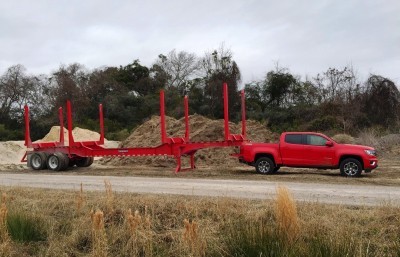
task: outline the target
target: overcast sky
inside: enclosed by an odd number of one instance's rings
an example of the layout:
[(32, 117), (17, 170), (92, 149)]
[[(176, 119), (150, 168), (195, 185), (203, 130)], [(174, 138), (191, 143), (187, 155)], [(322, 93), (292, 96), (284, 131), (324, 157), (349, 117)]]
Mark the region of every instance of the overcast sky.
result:
[(123, 1), (85, 0), (51, 1), (33, 0), (0, 0), (0, 75), (10, 66), (17, 64), (25, 65), (29, 74), (49, 73), (57, 69), (61, 64), (80, 63), (91, 69), (103, 66), (114, 66), (125, 65), (138, 58), (145, 66), (150, 66), (160, 53), (166, 54), (173, 49), (195, 53), (199, 56), (218, 47), (224, 42), (225, 46), (231, 49), (242, 72), (243, 83), (262, 79), (266, 72), (274, 68), (276, 62), (301, 76), (314, 76), (330, 67), (342, 67), (351, 63), (363, 80), (371, 73), (381, 74), (400, 84), (400, 0), (373, 0), (346, 1), (332, 0), (298, 1), (206, 0), (191, 1), (175, 0), (142, 1), (130, 0)]

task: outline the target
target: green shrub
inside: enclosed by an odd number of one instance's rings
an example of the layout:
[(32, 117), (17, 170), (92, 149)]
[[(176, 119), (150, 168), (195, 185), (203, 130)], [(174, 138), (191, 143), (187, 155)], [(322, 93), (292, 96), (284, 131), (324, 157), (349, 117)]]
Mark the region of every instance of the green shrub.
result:
[(128, 130), (129, 129), (122, 129), (122, 130), (115, 132), (108, 133), (108, 137), (107, 138), (108, 140), (123, 141), (127, 138), (130, 134)]
[(340, 128), (340, 125), (338, 121), (335, 117), (331, 116), (323, 116), (325, 117), (318, 118), (313, 120), (309, 126), (309, 128), (308, 129), (312, 131), (321, 131), (336, 130)]
[(0, 124), (0, 141), (16, 140), (20, 140), (24, 138), (23, 132), (22, 128), (21, 130), (15, 130), (7, 128), (4, 124)]
[(9, 213), (7, 217), (7, 226), (10, 237), (15, 241), (22, 242), (30, 242), (45, 241), (47, 237), (46, 225), (44, 221), (38, 217), (32, 216), (27, 213)]

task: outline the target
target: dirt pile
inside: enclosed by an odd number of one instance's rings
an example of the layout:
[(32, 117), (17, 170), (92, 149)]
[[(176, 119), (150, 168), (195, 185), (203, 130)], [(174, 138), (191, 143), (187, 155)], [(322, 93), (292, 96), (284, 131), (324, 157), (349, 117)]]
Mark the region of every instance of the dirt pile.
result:
[(24, 141), (7, 141), (5, 142), (0, 142), (0, 164), (21, 164), (21, 159), (26, 151), (26, 147), (24, 145)]
[[(78, 127), (75, 127), (72, 131), (73, 136), (75, 141), (99, 140), (100, 136), (100, 134), (96, 132), (87, 129), (83, 129)], [(60, 130), (60, 126), (53, 126), (50, 130), (42, 139), (37, 141), (44, 142), (57, 141), (59, 140)], [(65, 127), (64, 130), (64, 138), (65, 142), (69, 141), (68, 135), (68, 131)]]
[[(100, 136), (100, 134), (94, 131), (77, 127), (75, 127), (72, 131), (73, 136), (75, 141), (90, 141), (99, 140)], [(44, 142), (59, 141), (60, 131), (60, 126), (53, 126), (47, 134), (40, 140), (36, 141), (37, 142)], [(114, 148), (118, 146), (119, 142), (114, 141), (110, 141), (106, 139), (105, 140), (105, 147), (110, 148)], [(69, 142), (68, 134), (68, 130), (64, 127), (64, 139), (65, 143)]]
[[(213, 141), (220, 141), (224, 140), (224, 126), (223, 120), (213, 120), (200, 115), (190, 115), (190, 142)], [(130, 136), (120, 144), (120, 147), (135, 147), (156, 146), (160, 145), (161, 140), (160, 131), (160, 116), (154, 116), (134, 130)], [(229, 156), (230, 154), (235, 152), (235, 148), (212, 148), (200, 150), (195, 154), (196, 165), (220, 165), (229, 166), (238, 164), (237, 159)], [(141, 165), (174, 167), (176, 164), (174, 158), (168, 157), (119, 157), (115, 158), (104, 158), (100, 163), (116, 166), (137, 164)], [(277, 135), (269, 131), (266, 126), (257, 121), (249, 120), (247, 123), (247, 138), (252, 141), (263, 142), (277, 141)], [(167, 134), (170, 137), (183, 137), (185, 132), (184, 117), (179, 120), (166, 116)], [(237, 124), (231, 122), (229, 125), (231, 134), (239, 134), (241, 131), (241, 123)], [(188, 160), (186, 162), (184, 157), (183, 162), (183, 166), (187, 166)]]

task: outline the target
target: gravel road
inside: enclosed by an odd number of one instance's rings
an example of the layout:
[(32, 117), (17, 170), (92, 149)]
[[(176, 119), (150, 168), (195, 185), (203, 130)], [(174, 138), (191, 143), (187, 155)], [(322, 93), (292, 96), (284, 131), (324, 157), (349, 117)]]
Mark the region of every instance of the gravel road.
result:
[(325, 184), (310, 183), (276, 182), (262, 181), (215, 179), (160, 178), (158, 177), (126, 177), (104, 176), (60, 175), (53, 174), (49, 175), (43, 174), (20, 174), (6, 173), (0, 175), (0, 185), (5, 186), (14, 186), (59, 189), (71, 189), (78, 190), (82, 181), (85, 190), (104, 190), (104, 180), (109, 180), (114, 191), (123, 192), (145, 193), (158, 194), (173, 194), (195, 196), (232, 197), (254, 199), (273, 199), (277, 185), (284, 185), (290, 189), (297, 201), (305, 201), (351, 205), (365, 205), (370, 206), (390, 203), (391, 205), (400, 206), (400, 187), (386, 186)]

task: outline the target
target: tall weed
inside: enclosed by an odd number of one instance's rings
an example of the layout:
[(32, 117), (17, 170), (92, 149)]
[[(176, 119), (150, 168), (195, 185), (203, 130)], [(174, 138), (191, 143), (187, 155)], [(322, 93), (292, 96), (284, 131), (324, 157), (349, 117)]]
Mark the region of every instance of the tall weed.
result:
[(276, 190), (277, 196), (275, 203), (275, 217), (277, 225), (278, 232), (282, 239), (289, 245), (293, 243), (299, 236), (300, 232), (299, 218), (298, 218), (296, 205), (291, 194), (287, 188), (283, 186), (278, 186)]

